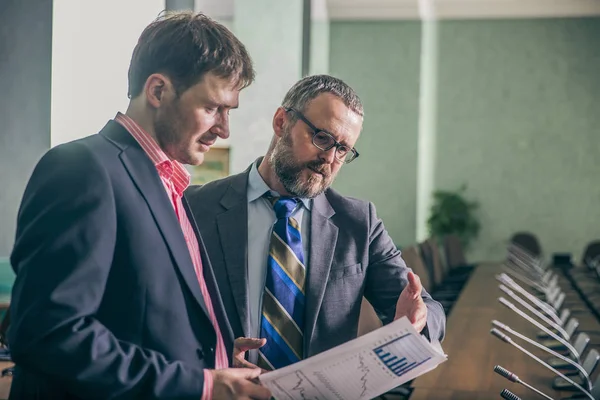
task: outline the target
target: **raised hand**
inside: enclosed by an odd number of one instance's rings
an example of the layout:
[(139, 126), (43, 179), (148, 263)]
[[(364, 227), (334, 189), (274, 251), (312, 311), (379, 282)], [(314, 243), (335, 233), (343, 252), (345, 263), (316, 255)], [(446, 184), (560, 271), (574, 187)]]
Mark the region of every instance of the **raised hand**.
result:
[(412, 272), (409, 272), (407, 276), (408, 283), (399, 296), (396, 307), (395, 320), (406, 316), (418, 332), (421, 332), (427, 321), (427, 308), (421, 296), (422, 286), (419, 277)]

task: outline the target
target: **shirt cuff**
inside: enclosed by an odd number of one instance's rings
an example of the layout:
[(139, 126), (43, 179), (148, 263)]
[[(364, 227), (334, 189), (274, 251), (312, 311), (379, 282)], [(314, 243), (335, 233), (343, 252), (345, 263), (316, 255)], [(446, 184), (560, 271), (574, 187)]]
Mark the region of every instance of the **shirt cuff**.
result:
[(212, 400), (213, 396), (213, 379), (212, 374), (208, 369), (204, 369), (204, 375), (203, 394), (201, 398), (201, 400)]

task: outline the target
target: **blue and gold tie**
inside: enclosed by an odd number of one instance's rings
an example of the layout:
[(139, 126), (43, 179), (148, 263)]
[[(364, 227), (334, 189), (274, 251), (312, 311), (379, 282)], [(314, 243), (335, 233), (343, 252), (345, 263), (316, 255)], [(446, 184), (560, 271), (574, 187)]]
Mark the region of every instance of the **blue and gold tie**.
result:
[(305, 279), (306, 273), (300, 229), (296, 220), (290, 216), (298, 204), (298, 199), (279, 197), (271, 200), (277, 219), (274, 225), (270, 241), (266, 281), (264, 290), (261, 320), (261, 337), (266, 338), (268, 343), (259, 350), (258, 365), (262, 368), (269, 370), (280, 368), (295, 363), (303, 358), (303, 338), (305, 299)]

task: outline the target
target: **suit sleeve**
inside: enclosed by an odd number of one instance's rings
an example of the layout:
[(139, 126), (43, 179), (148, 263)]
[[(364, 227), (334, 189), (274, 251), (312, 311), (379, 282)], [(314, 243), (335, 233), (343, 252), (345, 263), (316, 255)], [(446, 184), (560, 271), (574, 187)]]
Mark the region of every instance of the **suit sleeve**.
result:
[[(401, 252), (397, 249), (385, 228), (382, 221), (377, 217), (374, 205), (370, 202), (369, 207), (370, 232), (369, 237), (369, 264), (367, 268), (367, 281), (365, 289), (365, 296), (373, 306), (384, 324), (392, 322), (395, 315), (396, 304), (401, 292), (408, 283), (407, 276), (409, 270), (401, 256)], [(443, 340), (445, 332), (446, 317), (442, 306), (436, 301), (423, 288), (422, 297), (427, 307), (427, 323), (422, 333), (430, 340)]]
[(10, 260), (17, 274), (13, 290), (11, 306), (11, 325), (8, 336), (13, 360), (22, 368), (43, 375), (60, 384), (77, 397), (91, 399), (141, 398), (146, 399), (174, 398), (200, 400), (203, 390), (204, 370), (181, 362), (168, 361), (162, 354), (118, 339), (94, 317), (102, 300), (116, 244), (117, 216), (113, 190), (108, 174), (88, 148), (79, 144), (70, 144), (50, 150), (38, 163), (27, 186), (18, 215), (16, 241)]

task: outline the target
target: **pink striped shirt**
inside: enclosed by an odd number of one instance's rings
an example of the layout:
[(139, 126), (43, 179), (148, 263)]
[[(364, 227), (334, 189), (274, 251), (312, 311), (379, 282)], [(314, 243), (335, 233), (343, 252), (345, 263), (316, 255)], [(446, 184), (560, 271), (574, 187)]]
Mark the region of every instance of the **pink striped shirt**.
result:
[[(185, 189), (190, 185), (190, 174), (181, 163), (170, 159), (159, 146), (153, 137), (146, 132), (134, 121), (130, 117), (118, 112), (115, 120), (123, 126), (136, 140), (144, 150), (156, 167), (163, 184), (171, 201), (179, 221), (188, 247), (202, 294), (212, 323), (215, 330), (217, 339), (215, 353), (215, 369), (228, 368), (228, 358), (223, 338), (218, 325), (210, 296), (204, 279), (199, 246), (195, 233), (183, 207), (182, 198)], [(211, 373), (204, 369), (204, 383), (202, 400), (212, 399), (213, 387), (213, 381)]]

